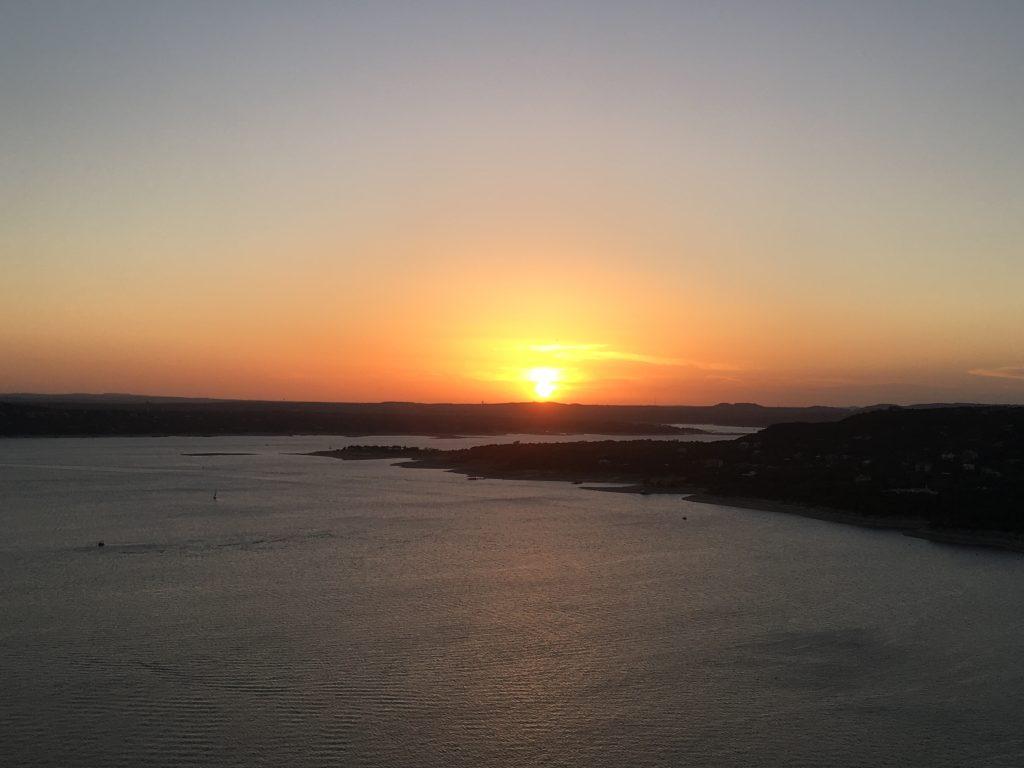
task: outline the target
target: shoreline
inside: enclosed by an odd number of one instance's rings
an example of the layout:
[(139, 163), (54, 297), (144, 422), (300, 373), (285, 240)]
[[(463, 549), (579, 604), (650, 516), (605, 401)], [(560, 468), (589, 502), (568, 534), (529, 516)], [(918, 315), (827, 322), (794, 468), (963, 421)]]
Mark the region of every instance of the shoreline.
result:
[(383, 432), (379, 431), (367, 432), (161, 432), (145, 433), (141, 432), (49, 433), (32, 434), (28, 433), (0, 434), (0, 440), (61, 439), (186, 438), (317, 437), (328, 438), (332, 437), (347, 438), (412, 437), (434, 439), (467, 439), (488, 437), (507, 437), (520, 435), (528, 437), (573, 437), (587, 435), (617, 439), (625, 438), (670, 440), (685, 436), (742, 437), (750, 433), (709, 432), (704, 430), (687, 428), (671, 431), (634, 432), (628, 431), (530, 431), (462, 432), (455, 434), (450, 433), (421, 431)]
[[(926, 540), (934, 543), (975, 548), (996, 549), (1024, 554), (1024, 538), (992, 531), (945, 530), (929, 528), (924, 520), (917, 518), (877, 518), (829, 508), (763, 499), (725, 496), (697, 491), (684, 500), (696, 503), (758, 511), (788, 514), (821, 521), (864, 528), (897, 532), (910, 537)], [(590, 488), (590, 490), (658, 494), (665, 492), (636, 485), (636, 489)]]
[(977, 548), (994, 549), (1019, 553), (1024, 553), (1024, 538), (992, 531), (943, 530), (929, 528), (924, 520), (917, 518), (877, 518), (829, 508), (762, 499), (721, 495), (699, 491), (687, 493), (684, 488), (664, 489), (637, 485), (614, 488), (593, 487), (584, 485), (583, 489), (608, 492), (635, 493), (646, 495), (683, 494), (689, 502), (758, 511), (788, 514), (821, 521), (870, 529), (894, 531), (913, 538), (917, 538), (940, 544)]
[[(638, 483), (623, 478), (580, 475), (569, 476), (556, 470), (528, 470), (500, 472), (479, 467), (470, 467), (435, 457), (405, 458), (390, 456), (346, 457), (331, 451), (318, 451), (306, 455), (354, 461), (393, 458), (400, 458), (391, 465), (411, 469), (436, 469), (462, 475), (472, 480), (487, 479), (566, 482), (586, 490), (644, 495), (678, 495), (690, 502), (758, 511), (788, 514), (834, 523), (894, 532), (940, 544), (1024, 553), (1024, 537), (992, 531), (974, 531), (958, 529), (932, 529), (920, 518), (897, 517), (881, 518), (829, 508), (765, 499), (713, 494), (692, 486), (670, 486)], [(601, 487), (595, 483), (619, 483), (618, 487)]]

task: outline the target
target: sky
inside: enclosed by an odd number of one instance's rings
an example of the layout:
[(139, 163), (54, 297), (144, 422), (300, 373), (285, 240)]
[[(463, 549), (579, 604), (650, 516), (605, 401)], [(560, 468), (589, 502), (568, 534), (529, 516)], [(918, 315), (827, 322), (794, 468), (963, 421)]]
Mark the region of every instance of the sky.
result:
[(556, 2), (19, 2), (0, 0), (0, 392), (107, 392), (297, 400), (490, 402), (550, 398), (566, 402), (832, 404), (1024, 400), (1024, 2), (897, 2)]

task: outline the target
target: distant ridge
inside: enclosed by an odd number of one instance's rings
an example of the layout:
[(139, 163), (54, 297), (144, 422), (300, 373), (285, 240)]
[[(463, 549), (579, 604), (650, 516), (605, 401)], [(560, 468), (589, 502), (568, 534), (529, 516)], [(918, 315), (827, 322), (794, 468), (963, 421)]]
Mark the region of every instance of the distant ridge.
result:
[(102, 402), (117, 403), (140, 402), (187, 402), (204, 403), (227, 402), (244, 402), (213, 398), (197, 398), (177, 396), (164, 396), (142, 395), (126, 393), (66, 393), (50, 394), (28, 393), (19, 392), (17, 393), (0, 393), (0, 402)]
[[(372, 435), (427, 435), (564, 434), (661, 435), (700, 431), (683, 425), (711, 424), (741, 427), (760, 427), (789, 422), (833, 422), (858, 413), (895, 408), (885, 405), (862, 408), (846, 408), (826, 406), (790, 407), (765, 406), (754, 403), (720, 403), (712, 406), (594, 405), (552, 403), (432, 404), (403, 402), (351, 403), (231, 400), (105, 393), (101, 394), (74, 393), (54, 395), (15, 393), (0, 396), (0, 436), (91, 436), (277, 434)], [(949, 407), (941, 403), (908, 409)]]
[[(121, 403), (137, 402), (174, 403), (233, 403), (354, 406), (493, 407), (538, 405), (537, 401), (513, 401), (493, 403), (421, 402), (392, 400), (375, 402), (353, 401), (277, 400), (238, 398), (195, 397), (167, 395), (152, 395), (114, 392), (96, 393), (79, 392), (59, 393), (10, 392), (0, 394), (0, 402), (98, 402)], [(768, 406), (753, 402), (723, 402), (712, 405), (609, 405), (551, 402), (542, 404), (570, 407), (595, 408), (684, 409), (774, 411), (784, 410), (791, 411), (841, 411), (849, 414), (868, 411), (895, 408), (925, 409), (975, 407), (988, 407), (994, 404), (971, 402), (949, 402), (909, 404), (880, 403), (863, 406), (837, 406), (819, 405), (797, 406)]]

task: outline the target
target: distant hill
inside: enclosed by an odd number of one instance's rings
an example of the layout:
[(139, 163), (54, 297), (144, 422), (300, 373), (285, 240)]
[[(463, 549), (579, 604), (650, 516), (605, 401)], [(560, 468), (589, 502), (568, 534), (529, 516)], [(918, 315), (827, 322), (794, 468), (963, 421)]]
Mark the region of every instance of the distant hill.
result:
[(112, 404), (127, 403), (205, 403), (228, 402), (245, 402), (210, 398), (196, 398), (186, 397), (141, 395), (126, 393), (73, 393), (51, 394), (25, 393), (0, 393), (0, 402), (61, 403), (108, 403)]
[(578, 407), (544, 403), (491, 405), (432, 405), (393, 403), (368, 404), (219, 401), (120, 399), (102, 397), (79, 400), (72, 398), (25, 398), (0, 401), (0, 436), (96, 436), (280, 434), (369, 435), (434, 435), (559, 434), (660, 435), (693, 433), (700, 429), (682, 428), (659, 422), (645, 422), (631, 418), (631, 414), (592, 407)]
[(113, 393), (46, 395), (15, 393), (0, 396), (0, 436), (120, 435), (334, 434), (339, 435), (485, 435), (511, 433), (537, 434), (572, 433), (655, 435), (691, 431), (669, 425), (708, 424), (743, 427), (761, 427), (785, 422), (832, 423), (853, 414), (881, 408), (807, 407), (772, 407), (749, 403), (721, 403), (711, 406), (589, 405), (548, 403), (456, 404), (426, 404), (405, 402), (346, 403), (224, 400), (149, 396)]

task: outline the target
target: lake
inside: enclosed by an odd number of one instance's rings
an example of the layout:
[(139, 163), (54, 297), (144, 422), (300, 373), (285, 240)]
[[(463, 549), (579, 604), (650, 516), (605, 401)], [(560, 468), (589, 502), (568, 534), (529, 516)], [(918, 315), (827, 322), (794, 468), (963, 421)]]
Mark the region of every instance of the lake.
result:
[[(442, 448), (500, 441), (496, 439), (242, 437), (0, 440), (0, 764), (15, 766), (851, 766), (1024, 766), (1024, 555), (940, 545), (900, 535), (779, 514), (692, 503), (680, 497), (605, 493), (556, 482), (476, 480), (437, 470), (402, 469), (386, 461), (347, 462), (295, 454), (356, 443), (398, 443)], [(248, 453), (253, 455), (189, 456), (184, 453)]]

